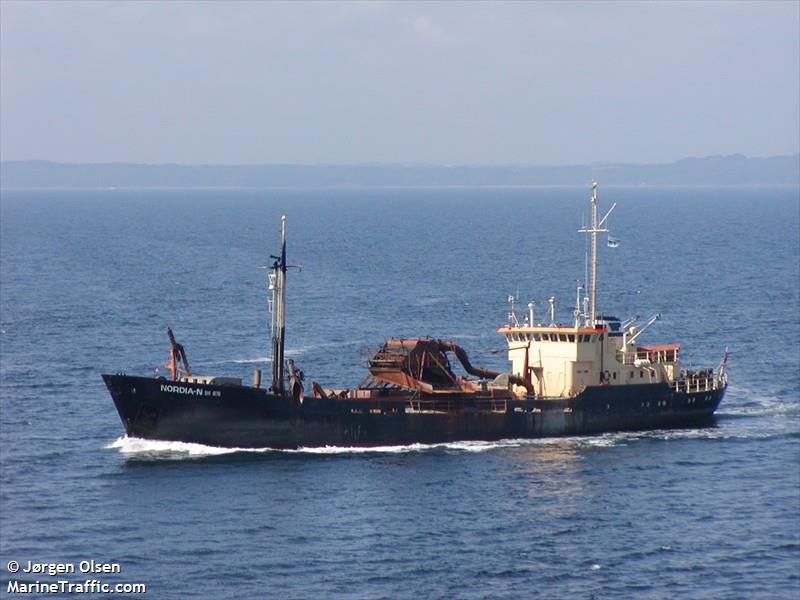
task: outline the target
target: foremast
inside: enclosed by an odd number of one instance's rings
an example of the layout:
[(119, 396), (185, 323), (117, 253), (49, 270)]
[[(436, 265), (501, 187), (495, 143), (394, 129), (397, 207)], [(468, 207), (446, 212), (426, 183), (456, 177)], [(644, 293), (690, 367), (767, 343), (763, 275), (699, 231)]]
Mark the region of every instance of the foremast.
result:
[(270, 304), (271, 320), (272, 368), (272, 380), (271, 391), (276, 394), (285, 394), (284, 375), (285, 311), (286, 293), (285, 289), (287, 265), (286, 260), (286, 237), (285, 233), (286, 219), (284, 214), (281, 218), (281, 249), (280, 256), (269, 256), (274, 259), (269, 276), (269, 287), (272, 292), (272, 299)]

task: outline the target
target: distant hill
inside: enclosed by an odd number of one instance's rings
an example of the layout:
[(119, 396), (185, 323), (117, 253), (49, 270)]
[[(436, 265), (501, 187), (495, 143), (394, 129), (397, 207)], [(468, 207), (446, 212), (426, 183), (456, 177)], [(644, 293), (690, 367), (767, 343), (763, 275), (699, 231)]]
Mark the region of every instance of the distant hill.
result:
[(684, 159), (668, 164), (609, 164), (558, 166), (450, 166), (375, 164), (353, 165), (253, 165), (233, 166), (117, 163), (73, 164), (44, 161), (5, 161), (0, 163), (0, 185), (4, 188), (85, 188), (132, 187), (136, 188), (241, 187), (260, 187), (464, 186), (583, 185), (594, 178), (606, 185), (800, 185), (800, 155), (751, 158), (739, 154)]

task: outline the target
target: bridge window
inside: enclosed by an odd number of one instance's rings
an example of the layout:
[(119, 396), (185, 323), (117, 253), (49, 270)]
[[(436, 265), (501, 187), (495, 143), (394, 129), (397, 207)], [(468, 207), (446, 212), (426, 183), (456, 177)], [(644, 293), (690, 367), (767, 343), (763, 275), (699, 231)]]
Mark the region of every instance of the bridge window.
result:
[(575, 342), (575, 335), (573, 334), (569, 334), (568, 337), (568, 341), (571, 342)]
[(566, 334), (559, 334), (558, 337), (560, 342), (566, 342), (567, 340)]
[(534, 333), (533, 336), (534, 341), (541, 341), (541, 337), (540, 334), (536, 333)]

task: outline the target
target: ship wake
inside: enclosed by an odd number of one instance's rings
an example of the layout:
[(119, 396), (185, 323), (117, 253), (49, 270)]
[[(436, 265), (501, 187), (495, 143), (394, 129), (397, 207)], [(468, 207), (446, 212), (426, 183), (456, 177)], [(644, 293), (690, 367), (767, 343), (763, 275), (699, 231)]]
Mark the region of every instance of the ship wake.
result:
[(416, 443), (412, 444), (365, 447), (350, 447), (330, 446), (292, 449), (221, 447), (175, 441), (150, 440), (133, 437), (123, 436), (104, 447), (117, 450), (120, 454), (132, 458), (175, 460), (238, 454), (313, 455), (365, 455), (431, 453), (481, 453), (493, 450), (548, 446), (567, 447), (577, 450), (587, 450), (620, 447), (647, 441), (707, 440), (714, 441), (759, 437), (766, 437), (763, 432), (739, 432), (717, 427), (607, 433), (594, 436), (580, 436), (522, 439), (508, 439), (496, 441), (464, 441), (430, 444)]
[[(499, 448), (520, 446), (535, 440), (505, 440), (493, 442), (481, 441), (464, 441), (434, 444), (413, 443), (415, 444), (365, 447), (346, 447), (330, 446), (292, 449), (225, 447), (210, 446), (202, 444), (173, 441), (151, 440), (126, 436), (122, 436), (104, 448), (117, 450), (124, 455), (134, 457), (159, 458), (169, 459), (202, 457), (241, 453), (263, 454), (268, 453), (322, 455), (355, 454), (396, 454), (444, 450), (477, 453)], [(540, 444), (546, 440), (539, 440)]]

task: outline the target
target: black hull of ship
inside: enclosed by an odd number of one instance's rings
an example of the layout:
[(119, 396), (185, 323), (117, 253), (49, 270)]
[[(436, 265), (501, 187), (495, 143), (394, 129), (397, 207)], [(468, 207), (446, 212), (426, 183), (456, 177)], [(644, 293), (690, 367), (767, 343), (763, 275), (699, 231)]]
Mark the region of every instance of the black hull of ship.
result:
[(424, 410), (412, 401), (411, 393), (372, 399), (306, 398), (301, 402), (256, 388), (180, 383), (162, 379), (117, 375), (103, 375), (127, 434), (138, 438), (195, 443), (225, 447), (289, 449), (303, 447), (404, 445), (414, 443), (432, 444), (457, 441), (583, 435), (614, 431), (683, 427), (707, 424), (723, 397), (725, 388), (694, 392), (676, 392), (665, 384), (588, 387), (576, 397), (561, 399), (492, 400), (490, 396), (456, 395), (423, 404)]

